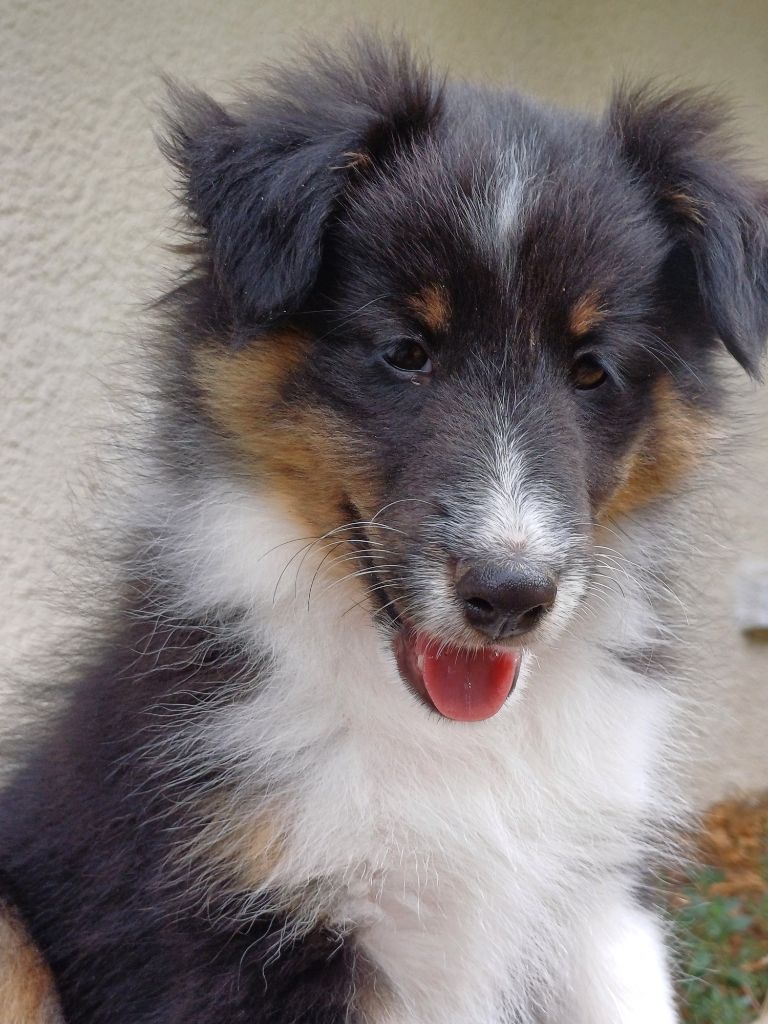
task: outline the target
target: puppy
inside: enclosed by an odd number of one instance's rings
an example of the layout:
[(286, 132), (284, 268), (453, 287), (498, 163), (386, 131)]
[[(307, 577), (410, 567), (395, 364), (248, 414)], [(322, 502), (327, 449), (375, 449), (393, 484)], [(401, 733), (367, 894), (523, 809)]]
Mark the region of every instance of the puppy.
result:
[(125, 535), (121, 585), (98, 644), (67, 677), (66, 700), (28, 735), (0, 802), (0, 865), (12, 883), (16, 907), (52, 971), (67, 1024), (671, 1024), (676, 1018), (663, 925), (643, 897), (643, 882), (685, 811), (674, 782), (686, 689), (678, 680), (675, 655), (674, 554), (685, 540), (685, 484), (709, 450), (722, 400), (721, 350), (755, 376), (768, 326), (768, 206), (764, 187), (746, 177), (727, 142), (723, 110), (708, 96), (619, 88), (600, 119), (554, 110), (515, 93), (442, 80), (401, 48), (368, 41), (275, 74), (265, 89), (227, 110), (200, 93), (175, 89), (163, 148), (176, 167), (189, 222), (188, 270), (158, 308), (162, 327), (147, 356), (157, 400)]

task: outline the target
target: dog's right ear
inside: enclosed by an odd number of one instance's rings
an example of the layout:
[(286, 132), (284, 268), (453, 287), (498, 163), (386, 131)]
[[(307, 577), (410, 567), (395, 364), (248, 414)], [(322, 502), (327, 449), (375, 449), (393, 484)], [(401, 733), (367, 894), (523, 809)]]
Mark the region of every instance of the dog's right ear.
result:
[(324, 234), (345, 190), (353, 186), (357, 175), (372, 173), (392, 152), (409, 146), (435, 123), (441, 108), (440, 89), (425, 67), (416, 64), (403, 44), (385, 47), (372, 38), (356, 42), (348, 55), (312, 54), (302, 71), (283, 71), (270, 76), (268, 95), (250, 97), (229, 111), (202, 93), (170, 85), (171, 107), (161, 147), (179, 171), (183, 198), (210, 265), (215, 284), (235, 324), (265, 324), (298, 310), (311, 292), (320, 268)]

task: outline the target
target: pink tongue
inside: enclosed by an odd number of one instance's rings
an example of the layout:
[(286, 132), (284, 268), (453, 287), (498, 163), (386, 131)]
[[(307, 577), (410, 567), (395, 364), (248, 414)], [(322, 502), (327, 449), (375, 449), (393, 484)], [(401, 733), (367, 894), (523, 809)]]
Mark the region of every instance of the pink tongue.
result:
[(521, 656), (519, 652), (490, 649), (471, 651), (453, 647), (442, 648), (420, 634), (415, 640), (415, 653), (424, 657), (420, 666), (425, 687), (430, 698), (439, 712), (449, 719), (466, 722), (484, 720), (496, 714), (504, 704), (515, 684), (520, 665)]

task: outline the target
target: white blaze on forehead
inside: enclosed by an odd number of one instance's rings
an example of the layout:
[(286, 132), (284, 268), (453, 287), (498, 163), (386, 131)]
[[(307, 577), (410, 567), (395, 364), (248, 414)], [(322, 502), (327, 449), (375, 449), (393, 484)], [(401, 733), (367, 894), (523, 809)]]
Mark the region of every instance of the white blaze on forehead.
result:
[(519, 145), (506, 153), (500, 162), (496, 187), (496, 219), (499, 243), (505, 251), (510, 238), (518, 235), (522, 223), (526, 200), (530, 193), (533, 181), (525, 151)]
[(495, 263), (508, 264), (514, 253), (514, 243), (519, 236), (524, 222), (525, 211), (529, 204), (534, 181), (530, 160), (521, 142), (500, 152), (490, 173), (479, 166), (471, 196), (458, 196), (459, 215), (469, 226), (475, 243), (484, 255)]

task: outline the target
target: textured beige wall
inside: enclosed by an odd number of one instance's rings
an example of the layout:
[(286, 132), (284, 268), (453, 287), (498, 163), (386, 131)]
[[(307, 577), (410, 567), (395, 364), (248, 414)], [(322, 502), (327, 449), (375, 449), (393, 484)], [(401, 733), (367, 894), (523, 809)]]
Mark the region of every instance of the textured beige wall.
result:
[[(83, 471), (94, 465), (98, 426), (119, 420), (108, 389), (122, 380), (139, 303), (152, 294), (157, 275), (168, 260), (161, 247), (171, 225), (169, 179), (151, 139), (152, 106), (160, 92), (158, 70), (200, 83), (220, 95), (263, 58), (279, 58), (300, 30), (333, 38), (346, 26), (374, 21), (386, 28), (396, 26), (456, 72), (508, 82), (551, 99), (595, 107), (601, 104), (610, 82), (623, 71), (722, 86), (741, 104), (744, 125), (759, 159), (768, 164), (768, 4), (766, 0), (611, 3), (605, 0), (538, 0), (534, 3), (395, 0), (384, 9), (370, 0), (263, 0), (0, 0), (0, 150), (3, 276), (0, 291), (0, 342), (3, 354), (0, 464), (0, 665), (10, 665), (26, 658), (39, 634), (67, 621), (66, 609), (53, 609), (45, 595), (70, 573), (61, 542), (87, 488)], [(706, 640), (692, 654), (695, 675), (713, 669), (702, 692), (713, 713), (698, 783), (709, 794), (732, 785), (759, 786), (768, 776), (768, 649), (751, 646), (737, 634), (731, 611), (732, 568), (741, 553), (768, 553), (768, 395), (742, 385), (743, 402), (752, 410), (753, 445), (740, 456), (738, 483), (718, 513), (729, 516), (734, 544), (714, 561), (699, 608), (708, 621)]]

